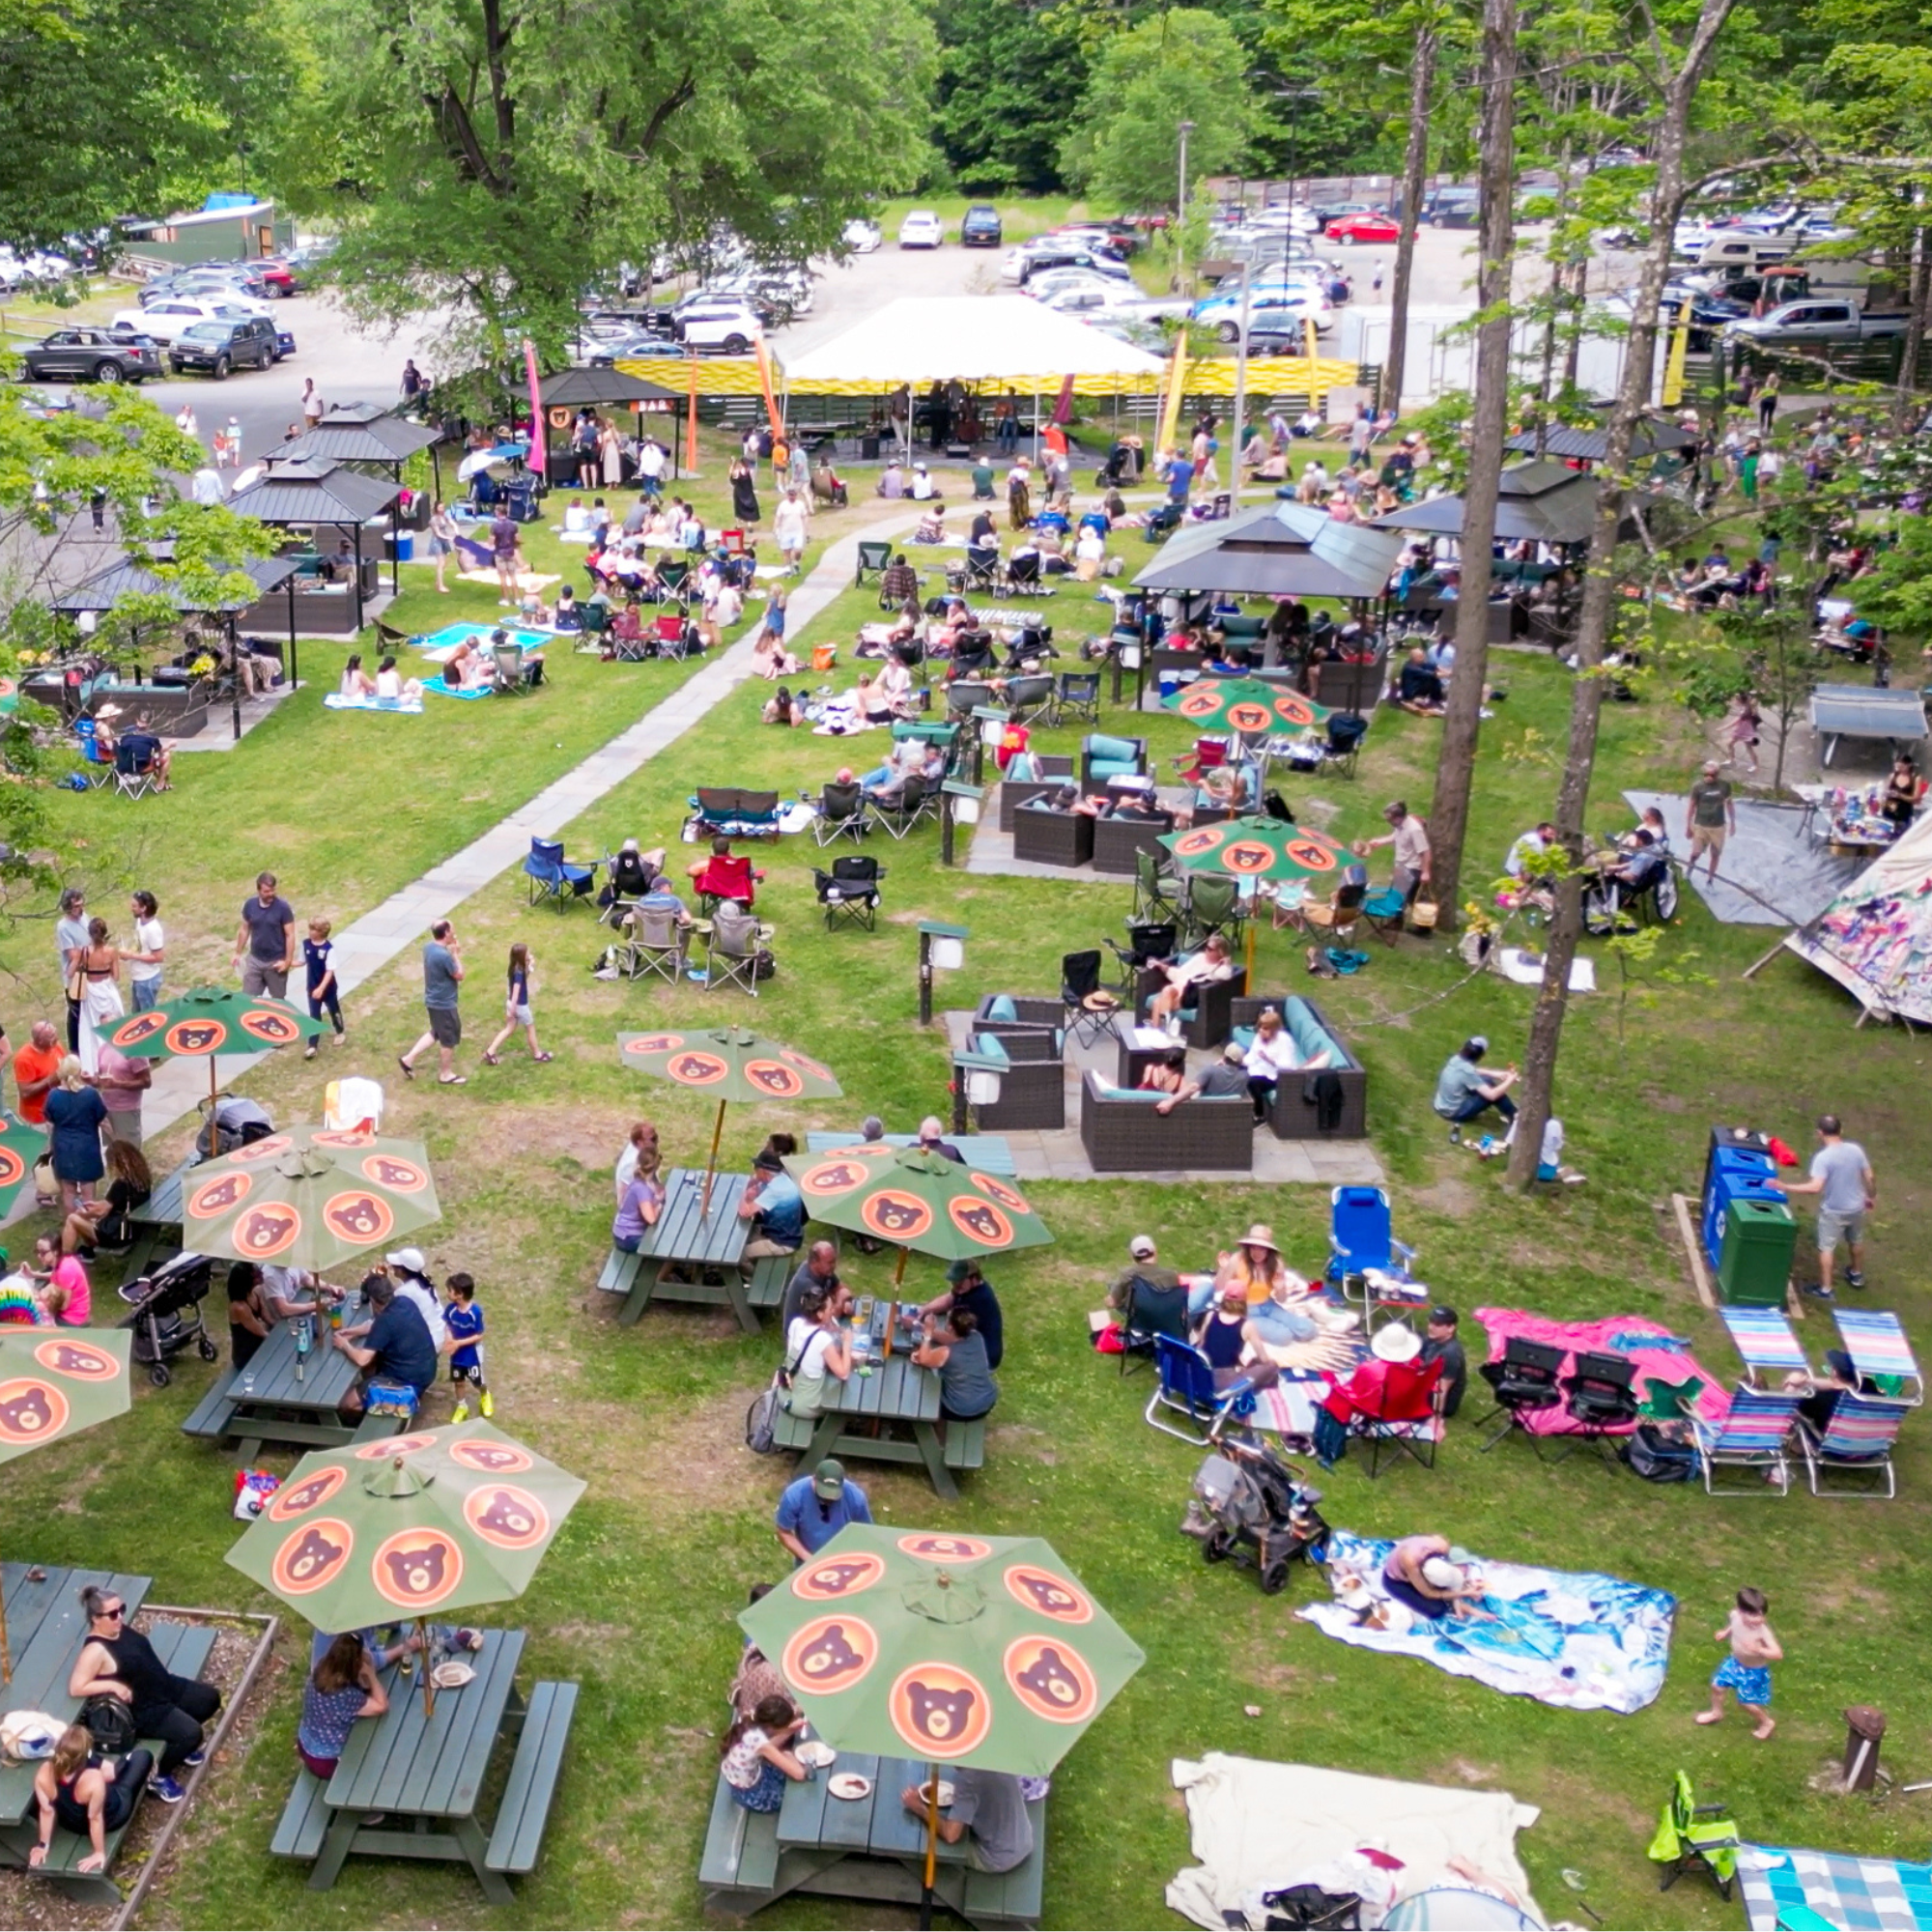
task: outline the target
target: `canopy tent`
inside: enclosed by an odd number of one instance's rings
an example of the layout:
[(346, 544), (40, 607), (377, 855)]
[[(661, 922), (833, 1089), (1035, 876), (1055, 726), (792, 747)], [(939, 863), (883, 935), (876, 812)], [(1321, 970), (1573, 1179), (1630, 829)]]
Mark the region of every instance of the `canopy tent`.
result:
[[(1597, 479), (1553, 461), (1516, 465), (1501, 471), (1495, 535), (1504, 542), (1527, 539), (1557, 545), (1583, 544), (1590, 540), (1601, 487)], [(1440, 535), (1461, 535), (1465, 505), (1461, 495), (1446, 495), (1410, 503), (1375, 520), (1376, 527), (1412, 530)]]
[(1018, 295), (991, 297), (906, 298), (890, 302), (840, 335), (781, 364), (789, 390), (818, 394), (874, 394), (907, 384), (919, 388), (936, 382), (997, 383), (1017, 392), (1057, 394), (1069, 376), (1077, 395), (1112, 395), (1149, 390), (1165, 373), (1163, 360)]
[[(1553, 426), (1545, 433), (1543, 454), (1549, 459), (1582, 462), (1601, 462), (1606, 453), (1607, 430), (1602, 425), (1586, 428)], [(1635, 425), (1630, 449), (1631, 460), (1638, 461), (1693, 447), (1697, 437), (1667, 422), (1644, 418)], [(1536, 454), (1537, 434), (1530, 432), (1507, 440), (1505, 449), (1531, 455)]]
[[(232, 643), (234, 616), (275, 588), (288, 588), (289, 646), (288, 673), (292, 689), (297, 679), (295, 580), (299, 567), (293, 557), (246, 558), (226, 568), (248, 577), (254, 591), (213, 605), (193, 599), (177, 583), (158, 575), (155, 567), (172, 562), (174, 546), (165, 542), (151, 545), (145, 557), (131, 553), (53, 599), (49, 608), (58, 614), (76, 616), (109, 611), (129, 596), (166, 595), (180, 613), (229, 618)], [(241, 678), (234, 679), (233, 723), (238, 743), (241, 735)]]
[[(316, 456), (303, 456), (280, 463), (233, 496), (227, 506), (236, 514), (277, 526), (336, 526), (351, 531), (355, 567), (353, 588), (356, 629), (365, 623), (361, 579), (361, 533), (364, 524), (384, 509), (390, 510), (393, 534), (394, 507), (401, 494), (401, 485), (369, 476), (337, 461)], [(400, 587), (392, 550), (392, 592)]]
[(1785, 938), (1784, 945), (1845, 987), (1869, 1011), (1932, 1026), (1932, 816), (1919, 820), (1808, 924)]
[(543, 408), (575, 408), (604, 404), (643, 404), (655, 411), (675, 411), (684, 400), (685, 391), (641, 379), (614, 366), (599, 367), (572, 367), (539, 378), (539, 394)]
[(1382, 595), (1403, 551), (1403, 540), (1377, 529), (1340, 523), (1314, 506), (1277, 500), (1226, 519), (1184, 526), (1172, 536), (1134, 579), (1135, 587), (1162, 592), (1210, 592), (1236, 595), (1319, 597), (1363, 600)]

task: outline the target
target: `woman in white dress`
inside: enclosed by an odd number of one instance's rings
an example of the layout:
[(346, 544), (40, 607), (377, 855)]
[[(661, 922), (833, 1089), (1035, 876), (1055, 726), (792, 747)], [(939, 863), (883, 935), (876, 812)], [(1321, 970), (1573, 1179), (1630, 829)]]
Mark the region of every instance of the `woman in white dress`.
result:
[(122, 957), (120, 949), (112, 943), (105, 919), (96, 917), (90, 921), (88, 945), (78, 952), (76, 968), (81, 978), (80, 1000), (79, 1055), (83, 1070), (90, 1075), (99, 1070), (100, 1039), (126, 1012), (118, 980)]

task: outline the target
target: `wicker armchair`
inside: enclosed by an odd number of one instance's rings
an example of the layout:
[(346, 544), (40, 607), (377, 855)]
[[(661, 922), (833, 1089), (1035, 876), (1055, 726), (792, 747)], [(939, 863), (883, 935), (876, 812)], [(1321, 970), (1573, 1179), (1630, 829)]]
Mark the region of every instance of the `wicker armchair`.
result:
[(1199, 1170), (1243, 1173), (1252, 1172), (1254, 1127), (1251, 1104), (1245, 1094), (1212, 1098), (1198, 1096), (1179, 1103), (1167, 1115), (1157, 1112), (1158, 1094), (1122, 1094), (1090, 1068), (1082, 1082), (1081, 1136), (1090, 1162), (1096, 1173), (1154, 1173)]
[[(1308, 1073), (1292, 1072), (1277, 1083), (1274, 1102), (1268, 1113), (1268, 1123), (1276, 1138), (1298, 1140), (1320, 1138), (1365, 1139), (1367, 1073), (1320, 1006), (1302, 996), (1236, 997), (1229, 1005), (1232, 1029), (1253, 1028), (1264, 1008), (1275, 1007), (1296, 1042), (1297, 1056), (1304, 1059), (1326, 1047), (1330, 1066)], [(1341, 1085), (1341, 1114), (1335, 1124), (1324, 1130), (1320, 1125), (1320, 1102), (1307, 1092), (1321, 1070), (1335, 1073)]]
[(1093, 842), (1092, 862), (1094, 872), (1133, 877), (1138, 871), (1138, 855), (1144, 851), (1167, 856), (1157, 841), (1173, 831), (1174, 821), (1169, 815), (1149, 819), (1124, 819), (1108, 816), (1095, 821)]
[(983, 1134), (1024, 1129), (1059, 1129), (1065, 1126), (1065, 1077), (1060, 1036), (1037, 1030), (1016, 1029), (976, 1033), (970, 1041), (974, 1053), (1007, 1062), (1001, 1072), (1001, 1097), (995, 1102), (974, 1104), (976, 1130)]
[(1000, 785), (999, 819), (1001, 832), (1013, 833), (1015, 812), (1032, 800), (1055, 791), (1074, 780), (1074, 758), (1069, 754), (1034, 754), (1033, 762), (1037, 777), (1030, 780), (1004, 779)]
[(1016, 810), (1013, 817), (1014, 858), (1019, 861), (1071, 867), (1089, 865), (1093, 856), (1095, 820), (1086, 813), (1062, 811), (1035, 804)]
[[(1245, 969), (1236, 965), (1228, 980), (1205, 982), (1190, 989), (1192, 1004), (1181, 1007), (1181, 1037), (1189, 1046), (1205, 1049), (1219, 1048), (1228, 1039), (1232, 1026), (1231, 1013), (1234, 1001), (1245, 993)], [(1145, 1012), (1146, 1002), (1166, 983), (1164, 973), (1156, 967), (1143, 970), (1138, 988), (1139, 1011)]]

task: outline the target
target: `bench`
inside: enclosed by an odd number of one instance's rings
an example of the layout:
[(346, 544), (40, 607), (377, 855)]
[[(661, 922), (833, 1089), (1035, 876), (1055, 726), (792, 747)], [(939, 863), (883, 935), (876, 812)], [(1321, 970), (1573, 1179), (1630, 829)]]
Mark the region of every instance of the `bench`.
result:
[[(662, 1270), (669, 1264), (644, 1253), (629, 1254), (612, 1246), (596, 1284), (598, 1291), (627, 1297), (618, 1317), (621, 1325), (631, 1325), (639, 1318), (653, 1296), (701, 1305), (732, 1306), (731, 1286), (723, 1280), (662, 1280)], [(800, 1253), (759, 1258), (743, 1285), (744, 1298), (751, 1311), (765, 1311), (781, 1307), (791, 1277), (800, 1264)], [(723, 1275), (724, 1267), (710, 1268), (701, 1264), (683, 1264), (687, 1269)], [(735, 1277), (738, 1264), (730, 1264), (730, 1270)]]
[(527, 1873), (535, 1867), (562, 1766), (562, 1758), (580, 1688), (575, 1682), (540, 1682), (534, 1686), (486, 1856), (488, 1869), (508, 1873)]
[[(124, 1826), (104, 1833), (105, 1866), (99, 1873), (82, 1873), (76, 1868), (93, 1851), (90, 1835), (56, 1827), (38, 1875), (55, 1881), (74, 1898), (119, 1905), (122, 1892), (109, 1877), (123, 1837), (141, 1812), (138, 1803)], [(179, 1676), (196, 1678), (211, 1655), (216, 1634), (212, 1628), (164, 1622), (155, 1623), (148, 1635), (163, 1667)], [(158, 1757), (160, 1741), (143, 1738), (140, 1743)], [(29, 1830), (35, 1829), (35, 1813), (29, 1809)]]
[(325, 1801), (327, 1782), (302, 1767), (280, 1816), (269, 1850), (274, 1856), (313, 1862), (321, 1853), (331, 1814)]
[(181, 1425), (182, 1433), (200, 1439), (219, 1441), (232, 1433), (231, 1425), (239, 1405), (227, 1395), (228, 1378), (224, 1377), (218, 1379)]
[(735, 1802), (721, 1770), (718, 1778), (698, 1877), (707, 1912), (745, 1918), (775, 1895), (781, 1853), (777, 1838), (777, 1813), (753, 1813)]
[(1041, 1912), (1045, 1858), (1046, 1804), (1041, 1800), (1027, 1805), (1034, 1832), (1033, 1849), (1025, 1861), (1009, 1872), (994, 1874), (966, 1868), (962, 1917), (975, 1928), (1037, 1926)]
[[(984, 1465), (985, 1417), (961, 1422), (948, 1421), (942, 1445), (942, 1461), (949, 1469), (977, 1471)], [(774, 1416), (774, 1441), (781, 1449), (803, 1453), (810, 1449), (815, 1429), (824, 1417), (803, 1418), (781, 1407)], [(868, 1459), (898, 1461), (918, 1464), (923, 1459), (915, 1443), (881, 1437), (867, 1443)], [(864, 1419), (856, 1416), (847, 1419), (856, 1425)]]
[(645, 1258), (642, 1254), (623, 1251), (613, 1245), (611, 1249), (596, 1283), (597, 1291), (628, 1295), (635, 1285), (637, 1274)]

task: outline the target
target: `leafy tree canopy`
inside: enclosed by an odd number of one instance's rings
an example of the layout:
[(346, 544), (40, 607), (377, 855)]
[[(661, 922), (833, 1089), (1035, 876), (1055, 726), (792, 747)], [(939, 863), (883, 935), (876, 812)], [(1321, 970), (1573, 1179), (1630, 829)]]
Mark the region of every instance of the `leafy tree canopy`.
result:
[(962, 0), (941, 11), (937, 123), (939, 143), (959, 184), (968, 189), (1045, 191), (1060, 185), (1057, 150), (1089, 80), (1091, 52), (1077, 18), (1066, 9), (1027, 5), (1024, 0)]

